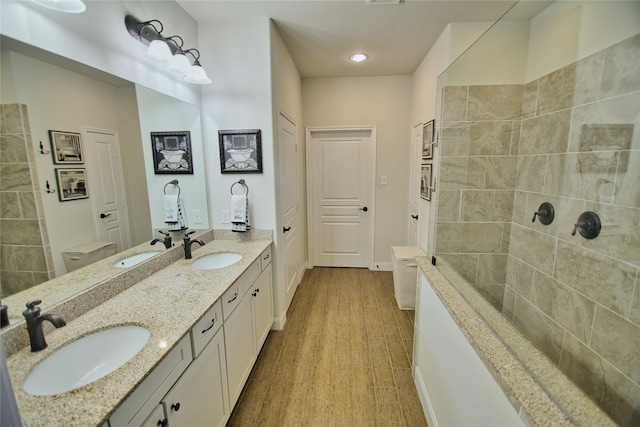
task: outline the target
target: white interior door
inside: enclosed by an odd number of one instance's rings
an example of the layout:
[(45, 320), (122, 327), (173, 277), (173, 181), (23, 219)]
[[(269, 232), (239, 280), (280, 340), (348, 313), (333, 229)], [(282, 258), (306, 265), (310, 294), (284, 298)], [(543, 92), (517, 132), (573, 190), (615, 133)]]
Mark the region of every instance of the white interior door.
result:
[(312, 265), (336, 267), (368, 267), (372, 264), (373, 234), (373, 211), (374, 197), (372, 192), (375, 181), (374, 152), (374, 137), (372, 128), (345, 130), (311, 130), (309, 152), (311, 212), (310, 226), (312, 235), (310, 238)]
[(118, 144), (117, 133), (110, 131), (85, 130), (86, 145), (91, 162), (90, 175), (93, 179), (89, 183), (96, 212), (96, 219), (99, 241), (117, 242), (119, 252), (131, 246), (124, 186), (122, 179), (123, 175)]
[(279, 113), (278, 120), (280, 157), (279, 161), (280, 179), (280, 198), (284, 243), (284, 257), (286, 292), (286, 308), (288, 308), (299, 283), (300, 246), (298, 220), (299, 211), (298, 206), (299, 195), (298, 190), (297, 148), (296, 125), (283, 114)]
[(421, 122), (413, 126), (410, 159), (409, 210), (408, 242), (408, 246), (417, 246), (418, 242), (418, 238), (420, 186), (421, 169), (420, 169), (422, 149), (423, 127)]

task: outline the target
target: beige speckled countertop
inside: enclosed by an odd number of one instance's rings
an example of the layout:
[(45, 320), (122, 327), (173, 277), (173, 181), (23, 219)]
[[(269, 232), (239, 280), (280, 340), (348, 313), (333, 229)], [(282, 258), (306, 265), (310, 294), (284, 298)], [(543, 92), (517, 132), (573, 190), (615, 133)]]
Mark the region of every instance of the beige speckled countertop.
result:
[[(163, 358), (222, 295), (225, 291), (270, 244), (272, 240), (248, 240), (244, 241), (214, 240), (195, 251), (192, 260), (179, 259), (171, 264), (68, 323), (66, 327), (53, 331), (45, 336), (50, 347), (38, 353), (31, 353), (27, 346), (8, 359), (8, 365), (22, 421), (25, 427), (40, 426), (100, 426)], [(139, 325), (148, 329), (151, 334), (149, 340), (140, 352), (124, 365), (112, 373), (88, 385), (72, 391), (53, 396), (32, 396), (22, 390), (21, 385), (28, 374), (38, 363), (62, 346), (96, 331), (123, 324)], [(200, 271), (190, 268), (193, 261), (207, 254), (228, 251), (241, 253), (244, 257), (234, 265), (216, 270)]]
[(427, 277), (432, 287), (479, 356), (482, 360), (521, 416), (527, 425), (553, 426), (574, 425), (612, 426), (616, 425), (605, 413), (576, 386), (509, 322), (446, 263), (438, 260), (438, 267), (432, 266), (430, 257), (416, 257), (419, 267)]

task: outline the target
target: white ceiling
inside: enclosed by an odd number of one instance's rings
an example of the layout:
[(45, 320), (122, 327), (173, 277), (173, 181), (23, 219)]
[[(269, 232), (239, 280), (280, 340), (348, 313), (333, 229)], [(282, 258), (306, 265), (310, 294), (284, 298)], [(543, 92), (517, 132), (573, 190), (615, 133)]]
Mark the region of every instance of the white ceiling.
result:
[[(482, 0), (405, 0), (398, 4), (388, 5), (368, 5), (365, 0), (176, 0), (201, 25), (222, 21), (268, 17), (273, 20), (302, 77), (330, 77), (412, 75), (447, 25), (454, 22), (494, 21), (504, 14), (517, 1), (505, 0), (486, 1)], [(352, 64), (347, 58), (354, 52), (366, 52), (371, 59), (359, 64)]]

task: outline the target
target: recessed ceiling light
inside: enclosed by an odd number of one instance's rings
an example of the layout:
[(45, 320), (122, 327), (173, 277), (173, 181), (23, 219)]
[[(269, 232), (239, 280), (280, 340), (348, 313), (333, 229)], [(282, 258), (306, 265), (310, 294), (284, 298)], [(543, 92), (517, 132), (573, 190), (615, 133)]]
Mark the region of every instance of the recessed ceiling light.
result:
[(366, 60), (367, 58), (368, 60), (368, 55), (367, 55), (363, 53), (355, 53), (349, 57), (350, 60), (354, 62), (361, 62)]

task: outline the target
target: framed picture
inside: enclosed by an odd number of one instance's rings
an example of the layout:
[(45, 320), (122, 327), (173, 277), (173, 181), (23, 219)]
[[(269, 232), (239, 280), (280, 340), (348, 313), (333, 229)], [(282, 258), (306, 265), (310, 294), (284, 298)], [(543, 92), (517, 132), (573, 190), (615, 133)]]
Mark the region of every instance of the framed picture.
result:
[(177, 131), (173, 132), (151, 132), (154, 164), (154, 170), (155, 174), (193, 174), (192, 149), (189, 131)]
[(261, 132), (258, 128), (251, 130), (219, 130), (220, 161), (222, 173), (262, 173), (261, 136)]
[(420, 197), (428, 201), (432, 200), (431, 199), (431, 184), (432, 164), (422, 164), (421, 169), (420, 195)]
[(434, 132), (435, 120), (432, 120), (423, 125), (423, 130), (422, 153), (422, 159), (433, 159), (433, 152), (432, 148), (433, 146)]
[(49, 134), (53, 159), (54, 164), (80, 164), (84, 163), (81, 134), (77, 133), (61, 131), (49, 130)]
[(89, 197), (88, 193), (86, 171), (85, 169), (55, 169), (56, 178), (59, 198), (61, 202), (80, 199), (85, 199)]

